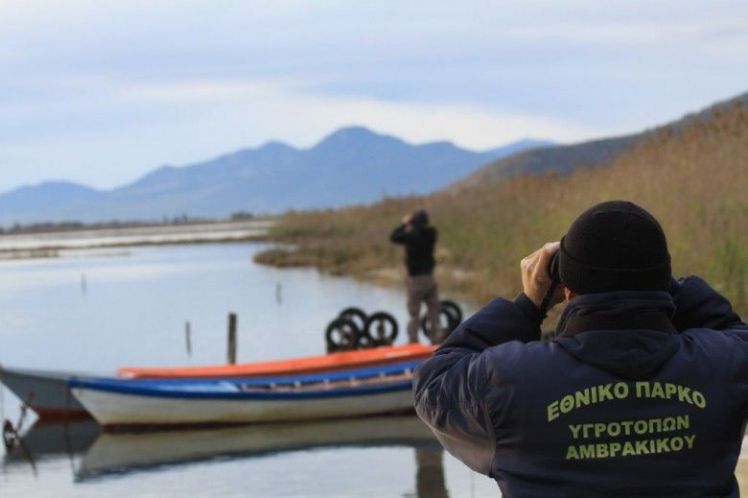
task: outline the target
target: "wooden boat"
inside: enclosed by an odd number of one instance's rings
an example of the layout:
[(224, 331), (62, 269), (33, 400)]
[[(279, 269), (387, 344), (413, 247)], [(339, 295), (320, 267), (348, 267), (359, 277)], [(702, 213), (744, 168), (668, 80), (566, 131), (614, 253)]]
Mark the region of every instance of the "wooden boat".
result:
[(261, 425), (190, 430), (126, 433), (102, 433), (82, 458), (75, 472), (76, 480), (82, 481), (114, 473), (132, 472), (151, 469), (165, 465), (175, 465), (219, 458), (247, 458), (291, 451), (336, 447), (382, 447), (405, 446), (441, 448), (430, 429), (414, 415), (390, 415), (342, 420), (321, 420), (298, 423), (265, 424)]
[(412, 411), (412, 395), (411, 390), (413, 371), (420, 362), (416, 361), (365, 369), (289, 377), (266, 378), (210, 379), (144, 379), (126, 380), (114, 378), (104, 379), (72, 379), (69, 384), (73, 393), (98, 422), (104, 427), (137, 425), (142, 426), (198, 425), (294, 421), (330, 418), (340, 418)]
[(40, 418), (48, 421), (89, 419), (90, 416), (87, 411), (75, 398), (69, 391), (67, 383), (70, 378), (75, 375), (82, 375), (81, 373), (61, 372), (0, 367), (0, 382), (10, 389), (22, 402), (30, 407)]
[(427, 358), (434, 352), (436, 346), (419, 344), (409, 344), (398, 346), (389, 346), (333, 353), (324, 355), (242, 364), (168, 368), (121, 367), (117, 372), (119, 377), (128, 378), (183, 378), (271, 376), (292, 375), (360, 368)]
[[(411, 344), (403, 346), (391, 346), (314, 356), (237, 365), (229, 365), (177, 368), (121, 368), (120, 373), (123, 378), (165, 378), (236, 377), (289, 376), (310, 373), (350, 369), (389, 364), (426, 358), (433, 352), (434, 346)], [(74, 377), (90, 377), (83, 373), (49, 371), (0, 367), (0, 381), (16, 394), (20, 400), (30, 406), (42, 420), (90, 419), (88, 412), (68, 391), (67, 381)]]

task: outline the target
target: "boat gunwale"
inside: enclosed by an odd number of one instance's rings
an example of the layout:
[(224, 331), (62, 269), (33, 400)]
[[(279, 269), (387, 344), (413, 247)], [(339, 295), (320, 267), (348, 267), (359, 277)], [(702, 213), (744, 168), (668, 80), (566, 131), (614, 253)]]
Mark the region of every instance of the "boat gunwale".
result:
[[(234, 378), (208, 379), (129, 379), (107, 378), (71, 378), (68, 383), (71, 389), (91, 390), (136, 396), (188, 399), (259, 400), (313, 399), (368, 395), (410, 389), (412, 385), (412, 374), (422, 361), (409, 361), (397, 364), (372, 368), (333, 372), (293, 377), (257, 378), (238, 379)], [(310, 384), (325, 386), (329, 381), (329, 387), (311, 388), (303, 386)], [(222, 390), (216, 388), (231, 386), (231, 390)], [(334, 383), (348, 381), (347, 385), (337, 385)], [(268, 388), (263, 391), (251, 388)], [(183, 389), (192, 385), (195, 384), (192, 389)]]
[(117, 371), (117, 375), (122, 378), (137, 379), (211, 378), (230, 377), (286, 376), (304, 374), (320, 373), (350, 368), (361, 368), (426, 358), (432, 355), (437, 347), (415, 343), (396, 346), (385, 346), (369, 349), (337, 352), (324, 355), (302, 357), (232, 365), (217, 365), (182, 367), (120, 367)]
[(412, 381), (406, 381), (390, 382), (385, 385), (372, 385), (300, 392), (244, 392), (240, 391), (232, 392), (180, 391), (171, 391), (142, 388), (128, 388), (124, 386), (100, 386), (82, 382), (71, 385), (74, 395), (79, 396), (78, 391), (90, 390), (137, 397), (200, 400), (228, 400), (243, 401), (254, 400), (258, 401), (281, 400), (306, 400), (351, 397), (355, 397), (403, 391), (412, 389)]

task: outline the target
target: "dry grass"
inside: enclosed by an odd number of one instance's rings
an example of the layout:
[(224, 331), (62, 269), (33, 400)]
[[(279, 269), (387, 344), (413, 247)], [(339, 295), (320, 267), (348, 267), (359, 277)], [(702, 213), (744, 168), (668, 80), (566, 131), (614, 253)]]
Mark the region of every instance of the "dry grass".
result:
[(477, 301), (484, 301), (497, 295), (512, 295), (520, 289), (518, 261), (545, 241), (558, 239), (577, 215), (592, 204), (609, 199), (629, 199), (649, 209), (661, 222), (668, 236), (676, 275), (699, 273), (729, 297), (745, 315), (748, 311), (748, 108), (737, 105), (719, 111), (708, 121), (693, 122), (679, 131), (655, 135), (621, 157), (610, 167), (584, 170), (562, 177), (551, 175), (522, 177), (459, 192), (441, 193), (419, 198), (386, 199), (376, 204), (337, 210), (287, 214), (273, 230), (272, 235), (276, 240), (296, 245), (297, 251), (277, 251), (262, 255), (257, 260), (274, 264), (313, 265), (332, 273), (362, 275), (384, 267), (401, 265), (401, 252), (387, 241), (389, 232), (405, 212), (421, 207), (428, 209), (440, 232), (438, 260), (443, 269), (461, 269), (444, 273), (441, 284), (449, 291), (466, 293)]

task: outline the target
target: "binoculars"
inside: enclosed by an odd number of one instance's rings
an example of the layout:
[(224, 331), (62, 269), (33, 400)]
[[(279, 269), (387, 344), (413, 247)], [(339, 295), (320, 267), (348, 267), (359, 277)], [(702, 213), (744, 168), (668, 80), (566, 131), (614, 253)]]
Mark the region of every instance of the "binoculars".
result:
[(552, 299), (560, 282), (559, 265), (559, 260), (560, 250), (554, 253), (549, 263), (548, 271), (551, 278), (551, 284), (542, 301), (540, 307), (541, 316), (545, 317)]
[(559, 266), (559, 260), (560, 250), (554, 253), (550, 261), (548, 271), (552, 281), (555, 283), (560, 283)]

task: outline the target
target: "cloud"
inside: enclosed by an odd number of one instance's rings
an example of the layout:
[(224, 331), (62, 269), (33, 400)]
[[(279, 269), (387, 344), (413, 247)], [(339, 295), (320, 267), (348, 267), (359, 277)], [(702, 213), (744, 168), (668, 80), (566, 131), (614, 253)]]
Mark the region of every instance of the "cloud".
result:
[(664, 0), (657, 2), (574, 0), (526, 0), (521, 2), (437, 1), (326, 2), (229, 0), (217, 1), (117, 0), (0, 0), (0, 168), (0, 189), (49, 177), (66, 177), (108, 187), (129, 180), (162, 162), (185, 163), (276, 138), (307, 146), (338, 126), (359, 123), (415, 141), (450, 139), (464, 146), (481, 149), (526, 136), (567, 141), (631, 131), (665, 121), (743, 90), (748, 79), (748, 3), (737, 1)]
[(693, 21), (685, 22), (658, 22), (648, 21), (636, 23), (612, 22), (605, 22), (597, 24), (583, 23), (546, 24), (516, 27), (503, 31), (500, 36), (510, 40), (540, 43), (550, 42), (580, 44), (601, 43), (619, 46), (645, 46), (659, 44), (673, 45), (700, 40), (704, 42), (711, 42), (725, 34), (730, 34), (737, 38), (748, 39), (748, 20), (727, 20), (700, 22)]
[(139, 105), (167, 105), (180, 104), (238, 121), (251, 119), (260, 128), (281, 128), (287, 131), (274, 136), (284, 136), (294, 142), (309, 145), (311, 140), (320, 139), (320, 132), (327, 133), (333, 128), (352, 123), (361, 123), (417, 141), (452, 139), (461, 145), (474, 148), (486, 148), (529, 136), (536, 137), (551, 137), (565, 141), (579, 140), (610, 130), (594, 130), (576, 123), (539, 116), (494, 112), (479, 109), (469, 104), (443, 104), (388, 101), (348, 96), (335, 97), (299, 93), (290, 82), (273, 80), (248, 82), (213, 80), (141, 84), (119, 88), (114, 92), (124, 103)]
[[(109, 116), (109, 126), (96, 127), (100, 131), (110, 128), (132, 127), (139, 122), (149, 122), (148, 126), (162, 126), (165, 136), (169, 135), (168, 126), (174, 126), (173, 121), (189, 118), (189, 126), (198, 129), (208, 127), (223, 128), (228, 136), (238, 129), (245, 136), (246, 123), (252, 122), (254, 139), (275, 138), (308, 144), (333, 128), (352, 123), (362, 123), (418, 141), (452, 139), (462, 145), (474, 148), (493, 147), (514, 139), (529, 137), (550, 137), (564, 141), (578, 140), (610, 131), (545, 116), (479, 108), (475, 104), (455, 102), (445, 103), (393, 101), (349, 95), (316, 94), (305, 91), (306, 82), (281, 79), (231, 80), (173, 80), (129, 83), (103, 78), (57, 81), (57, 88), (68, 88), (69, 94), (5, 105), (0, 113), (7, 127), (2, 141), (9, 143), (14, 136), (28, 139), (45, 135), (35, 127), (38, 122), (50, 123), (58, 116), (65, 116), (63, 129), (54, 127), (52, 135), (61, 138), (90, 130), (90, 123), (98, 120), (101, 113)], [(24, 116), (34, 118), (24, 121)]]

